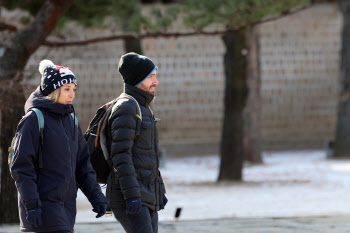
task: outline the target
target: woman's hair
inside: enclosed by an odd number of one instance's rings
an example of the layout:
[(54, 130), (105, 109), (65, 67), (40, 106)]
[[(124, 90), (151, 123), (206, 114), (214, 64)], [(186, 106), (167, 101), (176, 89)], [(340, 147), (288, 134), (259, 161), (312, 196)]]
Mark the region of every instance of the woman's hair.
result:
[(45, 96), (45, 99), (52, 100), (50, 101), (57, 102), (60, 95), (61, 89), (61, 87), (57, 89), (52, 92), (47, 96)]

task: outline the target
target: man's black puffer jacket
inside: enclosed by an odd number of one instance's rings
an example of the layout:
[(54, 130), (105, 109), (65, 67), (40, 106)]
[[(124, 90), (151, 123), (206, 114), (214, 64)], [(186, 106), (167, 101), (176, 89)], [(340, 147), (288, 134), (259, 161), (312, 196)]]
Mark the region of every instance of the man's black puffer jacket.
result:
[(150, 209), (158, 211), (165, 192), (164, 184), (159, 169), (159, 161), (158, 132), (156, 126), (156, 121), (149, 105), (155, 96), (138, 88), (125, 83), (125, 93), (135, 98), (138, 102), (141, 110), (142, 116), (141, 130), (140, 135), (136, 136), (137, 114), (137, 105), (134, 100), (125, 98), (118, 100), (115, 107), (116, 109), (112, 114), (109, 120), (109, 136), (107, 142), (115, 171), (112, 176), (112, 186), (110, 203), (112, 208), (125, 207), (127, 199), (136, 197), (140, 197), (143, 205), (149, 207)]

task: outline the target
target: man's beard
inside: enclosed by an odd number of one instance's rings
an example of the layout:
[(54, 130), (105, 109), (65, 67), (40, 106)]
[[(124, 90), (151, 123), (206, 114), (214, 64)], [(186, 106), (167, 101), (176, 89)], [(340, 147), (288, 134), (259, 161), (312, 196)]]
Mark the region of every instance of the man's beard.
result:
[[(154, 96), (155, 94), (155, 87), (157, 86), (153, 85), (149, 87), (149, 93), (153, 94)], [(153, 93), (151, 90), (153, 87)]]

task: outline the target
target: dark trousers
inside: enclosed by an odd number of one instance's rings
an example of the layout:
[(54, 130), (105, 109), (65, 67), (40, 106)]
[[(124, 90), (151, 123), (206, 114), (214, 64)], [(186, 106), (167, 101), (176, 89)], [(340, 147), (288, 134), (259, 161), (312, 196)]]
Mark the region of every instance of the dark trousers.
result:
[(61, 230), (63, 231), (59, 231), (45, 232), (39, 232), (42, 233), (74, 233), (74, 231), (69, 231)]
[(63, 231), (59, 231), (45, 232), (39, 232), (42, 233), (74, 233), (74, 231), (69, 231), (61, 230)]
[(117, 208), (112, 210), (115, 217), (121, 224), (126, 232), (129, 233), (157, 233), (158, 231), (158, 215), (157, 211), (150, 210), (148, 207), (142, 206), (138, 214), (132, 215), (126, 214), (126, 212), (124, 208)]

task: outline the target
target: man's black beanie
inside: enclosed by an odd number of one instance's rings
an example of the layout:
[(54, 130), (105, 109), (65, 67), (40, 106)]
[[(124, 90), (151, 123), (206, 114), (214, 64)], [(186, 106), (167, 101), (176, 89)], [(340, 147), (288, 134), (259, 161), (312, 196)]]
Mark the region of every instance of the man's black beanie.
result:
[(153, 71), (158, 69), (152, 61), (152, 60), (147, 57), (138, 54), (133, 52), (132, 52), (121, 56), (119, 64), (118, 69), (122, 76), (125, 83), (134, 86), (136, 86), (144, 81)]

